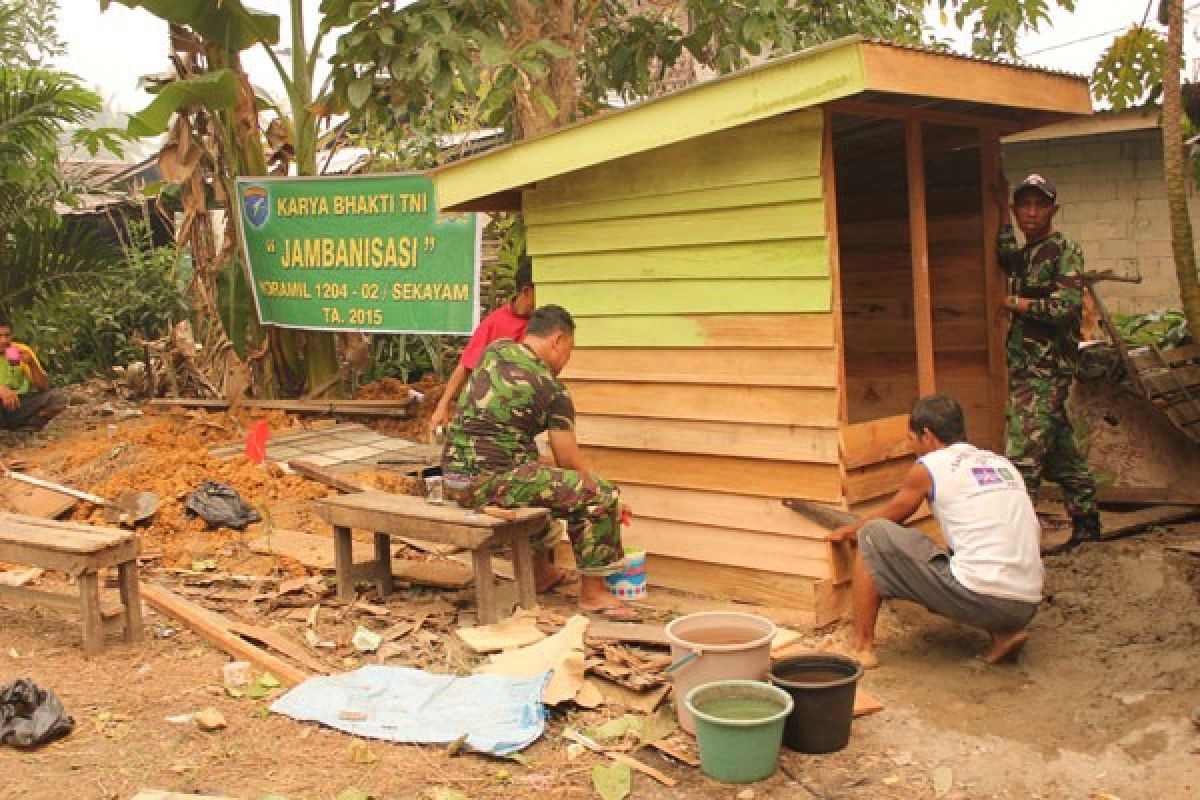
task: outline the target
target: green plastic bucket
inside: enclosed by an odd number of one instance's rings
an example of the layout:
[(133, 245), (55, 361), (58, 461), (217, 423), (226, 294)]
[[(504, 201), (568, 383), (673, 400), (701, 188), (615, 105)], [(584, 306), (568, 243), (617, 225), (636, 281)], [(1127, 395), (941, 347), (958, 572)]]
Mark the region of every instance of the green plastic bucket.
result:
[(711, 778), (728, 783), (750, 783), (770, 777), (776, 769), (786, 720), (794, 705), (791, 696), (783, 690), (764, 682), (744, 680), (723, 680), (703, 684), (690, 690), (685, 697), (685, 705), (694, 717), (702, 771)]

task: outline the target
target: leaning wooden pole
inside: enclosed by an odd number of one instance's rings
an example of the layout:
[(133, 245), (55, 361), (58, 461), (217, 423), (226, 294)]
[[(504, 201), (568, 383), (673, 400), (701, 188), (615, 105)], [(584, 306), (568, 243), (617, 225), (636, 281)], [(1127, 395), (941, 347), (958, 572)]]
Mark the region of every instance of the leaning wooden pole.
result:
[(1200, 342), (1200, 276), (1197, 272), (1193, 233), (1188, 209), (1184, 163), (1180, 75), (1182, 67), (1183, 0), (1165, 0), (1167, 13), (1167, 44), (1163, 70), (1163, 112), (1162, 129), (1164, 149), (1164, 168), (1173, 254), (1184, 313), (1193, 342)]

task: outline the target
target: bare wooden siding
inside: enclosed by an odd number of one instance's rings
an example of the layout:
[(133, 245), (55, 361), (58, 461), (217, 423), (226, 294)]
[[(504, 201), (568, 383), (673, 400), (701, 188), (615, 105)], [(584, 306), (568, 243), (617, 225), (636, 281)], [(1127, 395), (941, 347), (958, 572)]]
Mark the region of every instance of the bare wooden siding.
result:
[[(752, 602), (812, 608), (818, 583), (840, 579), (825, 533), (779, 503), (783, 496), (840, 502), (837, 374), (821, 163), (822, 113), (814, 111), (789, 115), (648, 152), (542, 183), (524, 194), (524, 208), (540, 303), (562, 304), (577, 318), (576, 351), (564, 374), (576, 403), (579, 440), (598, 471), (618, 483), (635, 514), (627, 542), (650, 550), (650, 581)], [(745, 579), (713, 581), (711, 576), (726, 571)]]

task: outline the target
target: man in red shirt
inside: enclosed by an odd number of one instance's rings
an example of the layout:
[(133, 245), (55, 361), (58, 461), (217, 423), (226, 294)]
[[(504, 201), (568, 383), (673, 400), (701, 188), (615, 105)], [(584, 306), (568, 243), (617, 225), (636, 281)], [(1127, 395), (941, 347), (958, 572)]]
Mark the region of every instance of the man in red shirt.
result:
[(514, 275), (515, 291), (513, 299), (487, 316), (475, 331), (460, 358), (459, 363), (449, 378), (442, 395), (430, 419), (430, 428), (435, 431), (446, 426), (449, 422), (453, 405), (488, 345), (499, 339), (511, 339), (518, 342), (523, 341), (529, 317), (536, 307), (536, 297), (532, 274), (532, 263), (528, 257), (522, 257)]

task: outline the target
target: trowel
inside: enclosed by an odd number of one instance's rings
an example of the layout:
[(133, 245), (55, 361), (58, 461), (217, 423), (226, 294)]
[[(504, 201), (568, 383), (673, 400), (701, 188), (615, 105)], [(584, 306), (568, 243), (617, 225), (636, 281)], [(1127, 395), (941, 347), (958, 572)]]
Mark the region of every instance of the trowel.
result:
[(0, 473), (5, 477), (31, 485), (68, 495), (93, 504), (102, 508), (105, 518), (112, 523), (131, 526), (152, 516), (159, 508), (161, 501), (158, 495), (152, 492), (124, 490), (112, 501), (93, 494), (8, 469), (2, 469)]

